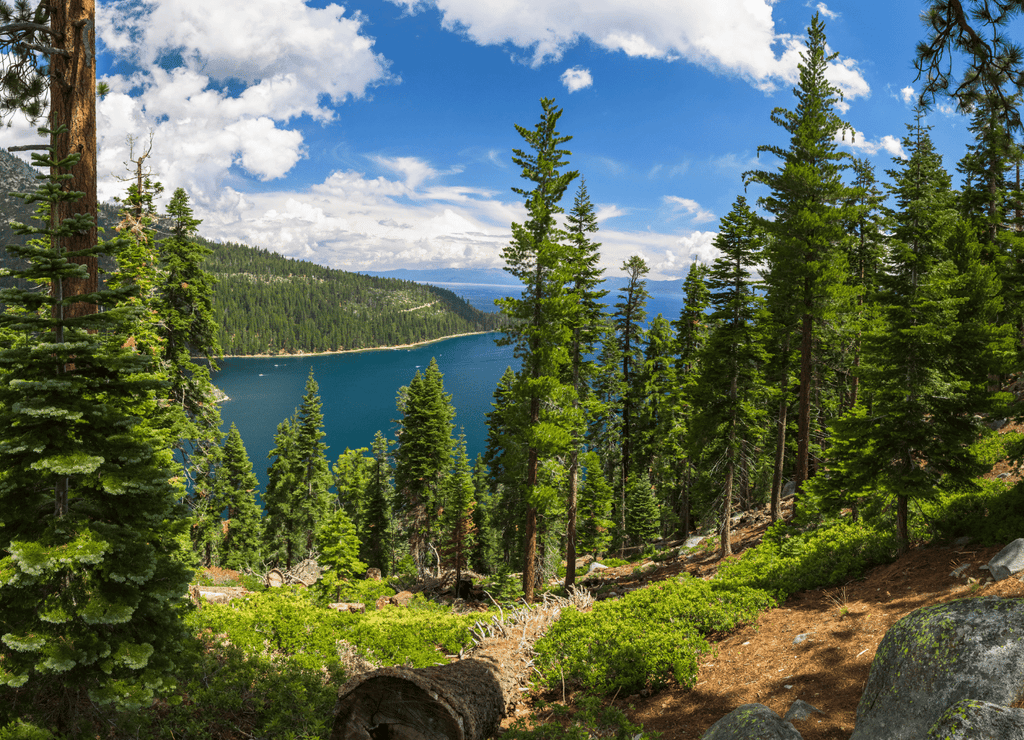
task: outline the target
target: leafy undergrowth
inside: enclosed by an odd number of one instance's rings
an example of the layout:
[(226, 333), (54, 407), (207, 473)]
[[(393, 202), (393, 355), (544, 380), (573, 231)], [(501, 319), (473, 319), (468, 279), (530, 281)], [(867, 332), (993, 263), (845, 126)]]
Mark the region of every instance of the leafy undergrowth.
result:
[(682, 685), (693, 685), (697, 669), (697, 656), (711, 649), (708, 633), (728, 631), (741, 621), (747, 621), (775, 603), (766, 592), (739, 586), (726, 586), (687, 577), (680, 581), (667, 582), (632, 592), (621, 600), (599, 602), (587, 613), (568, 608), (535, 647), (538, 667), (545, 685), (555, 687), (567, 679), (572, 686), (601, 694), (621, 689), (631, 694), (649, 684), (657, 688), (673, 678)]

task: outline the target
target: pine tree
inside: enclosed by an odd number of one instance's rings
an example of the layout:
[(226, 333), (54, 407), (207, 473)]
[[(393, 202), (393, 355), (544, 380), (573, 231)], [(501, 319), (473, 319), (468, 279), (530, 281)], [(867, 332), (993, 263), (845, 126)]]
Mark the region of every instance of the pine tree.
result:
[[(635, 255), (623, 262), (622, 268), (628, 279), (627, 285), (620, 289), (621, 301), (615, 304), (614, 320), (622, 361), (622, 460), (619, 483), (620, 493), (619, 519), (622, 532), (626, 532), (627, 486), (632, 469), (633, 422), (634, 410), (641, 394), (635, 381), (635, 371), (638, 365), (642, 366), (642, 344), (645, 337), (643, 323), (646, 318), (646, 301), (650, 296), (646, 289), (645, 275), (650, 271), (642, 257)], [(625, 538), (620, 538), (620, 546), (624, 546)]]
[(565, 413), (573, 401), (572, 389), (561, 382), (567, 357), (566, 348), (571, 343), (571, 319), (575, 308), (564, 299), (564, 287), (571, 279), (571, 243), (556, 225), (555, 216), (563, 211), (559, 204), (569, 183), (579, 174), (574, 171), (560, 172), (570, 151), (559, 148), (572, 138), (558, 134), (556, 127), (562, 112), (551, 99), (543, 98), (541, 119), (532, 130), (516, 125), (516, 129), (533, 152), (515, 149), (512, 160), (522, 168), (522, 177), (534, 184), (533, 189), (513, 188), (525, 201), (529, 217), (525, 224), (512, 223), (513, 239), (502, 252), (505, 270), (524, 283), (522, 298), (508, 298), (497, 301), (503, 313), (514, 320), (500, 344), (512, 344), (524, 365), (517, 383), (517, 395), (529, 408), (529, 421), (526, 427), (528, 458), (526, 466), (523, 589), (527, 602), (532, 601), (536, 582), (537, 534), (538, 509), (544, 504), (545, 495), (538, 483), (541, 457), (565, 450), (571, 439)]
[[(682, 430), (678, 416), (681, 410), (676, 404), (677, 386), (674, 357), (676, 342), (669, 321), (659, 314), (652, 320), (648, 330), (643, 355), (643, 366), (639, 369), (640, 407), (637, 416), (636, 434), (635, 469), (648, 476), (659, 505), (670, 503), (677, 489), (674, 473), (676, 450), (676, 435)], [(660, 516), (662, 525), (669, 525), (673, 520), (670, 507), (666, 507), (668, 516)]]
[(722, 486), (721, 552), (723, 557), (731, 554), (730, 525), (735, 473), (741, 464), (744, 442), (754, 434), (762, 414), (756, 402), (758, 395), (763, 394), (761, 371), (767, 357), (763, 346), (762, 327), (764, 322), (763, 301), (756, 293), (752, 272), (760, 262), (763, 240), (752, 213), (743, 196), (738, 196), (729, 214), (722, 221), (714, 245), (723, 253), (712, 265), (708, 280), (713, 310), (711, 319), (717, 325), (710, 337), (702, 359), (702, 374), (697, 393), (700, 411), (692, 436), (695, 445), (723, 444), (724, 479)]
[(379, 568), (383, 576), (393, 573), (395, 557), (395, 526), (392, 505), (394, 490), (390, 448), (393, 443), (379, 431), (375, 435), (373, 443), (373, 464), (365, 495), (366, 506), (362, 540), (364, 545), (365, 558), (369, 566)]
[(443, 502), (444, 510), (441, 522), (443, 532), (441, 553), (443, 560), (449, 568), (454, 568), (456, 572), (456, 593), (460, 588), (462, 570), (469, 566), (470, 555), (476, 543), (477, 535), (473, 515), (476, 503), (475, 498), (476, 491), (468, 458), (464, 434), (460, 434), (456, 445), (454, 466), (451, 474), (447, 477), (443, 490)]
[(492, 410), (487, 413), (488, 434), (484, 458), (488, 471), (488, 484), (494, 509), (501, 514), (495, 519), (496, 558), (504, 568), (510, 568), (512, 563), (521, 560), (523, 551), (522, 531), (525, 521), (525, 481), (521, 473), (528, 459), (526, 436), (523, 431), (527, 421), (526, 410), (515, 399), (516, 375), (509, 366), (500, 378), (493, 395)]
[(672, 448), (671, 454), (676, 466), (677, 494), (673, 508), (675, 518), (678, 522), (679, 533), (687, 537), (691, 522), (691, 509), (690, 492), (692, 473), (692, 461), (684, 440), (689, 431), (694, 412), (693, 397), (700, 375), (700, 361), (708, 334), (707, 310), (710, 304), (710, 295), (707, 283), (709, 267), (703, 263), (693, 262), (690, 266), (683, 286), (685, 302), (675, 326), (677, 352), (675, 366), (676, 389), (672, 401), (675, 408), (677, 425), (668, 438)]
[(403, 415), (398, 436), (398, 448), (395, 454), (395, 473), (396, 487), (409, 521), (410, 546), (418, 568), (423, 569), (425, 555), (437, 528), (437, 520), (440, 503), (440, 486), (450, 467), (454, 410), (451, 404), (451, 395), (444, 392), (443, 377), (433, 357), (424, 374), (417, 371), (407, 390), (404, 400), (399, 409)]
[(770, 119), (790, 134), (789, 148), (765, 144), (757, 150), (775, 155), (783, 162), (779, 171), (753, 171), (745, 174), (745, 180), (769, 186), (771, 194), (758, 200), (771, 217), (761, 223), (770, 236), (768, 259), (773, 264), (768, 293), (784, 292), (794, 304), (800, 319), (800, 381), (796, 468), (794, 477), (798, 492), (810, 474), (811, 410), (815, 324), (824, 318), (847, 274), (844, 250), (840, 248), (845, 239), (843, 206), (849, 199), (842, 175), (847, 154), (837, 151), (837, 135), (852, 135), (851, 126), (840, 120), (833, 109), (842, 93), (826, 79), (827, 64), (839, 55), (827, 53), (824, 25), (816, 12), (808, 29), (808, 50), (801, 54), (799, 85), (794, 90), (798, 106), (792, 111), (776, 107)]
[(331, 509), (332, 497), (330, 493), (332, 482), (325, 454), (328, 447), (321, 441), (325, 433), (322, 428), (322, 403), (318, 394), (318, 387), (311, 368), (306, 384), (302, 403), (291, 419), (282, 422), (275, 437), (275, 447), (267, 456), (275, 459), (268, 471), (268, 488), (264, 498), (268, 519), (265, 531), (267, 554), (287, 568), (309, 556), (314, 548), (316, 534), (321, 522)]
[[(7, 333), (0, 350), (0, 454), (4, 459), (0, 485), (0, 657), (0, 686), (28, 686), (33, 695), (50, 697), (57, 711), (60, 733), (78, 734), (77, 712), (87, 695), (92, 702), (138, 708), (149, 705), (155, 694), (173, 689), (174, 658), (183, 634), (180, 622), (189, 575), (181, 563), (176, 543), (184, 528), (184, 510), (174, 502), (182, 492), (171, 483), (174, 472), (171, 454), (149, 421), (157, 406), (158, 379), (152, 372), (152, 358), (125, 345), (139, 311), (126, 303), (132, 288), (83, 294), (60, 292), (67, 280), (84, 276), (85, 268), (68, 260), (68, 243), (95, 226), (87, 214), (50, 221), (58, 203), (83, 197), (66, 183), (79, 154), (55, 160), (52, 148), (49, 157), (34, 157), (36, 166), (50, 167), (53, 172), (25, 202), (41, 204), (37, 214), (42, 229), (15, 224), (16, 233), (38, 236), (28, 246), (7, 248), (29, 264), (12, 276), (53, 286), (54, 292), (9, 288), (0, 292), (6, 310), (0, 315), (0, 325)], [(74, 256), (94, 259), (107, 247), (94, 245)], [(80, 304), (105, 307), (106, 311), (82, 310)]]
[(835, 469), (828, 482), (815, 487), (815, 493), (828, 501), (868, 487), (895, 494), (897, 505), (897, 538), (902, 550), (909, 545), (908, 500), (933, 496), (942, 475), (950, 482), (968, 486), (981, 469), (970, 447), (978, 432), (975, 414), (993, 410), (999, 399), (987, 389), (987, 373), (996, 369), (1008, 350), (1005, 332), (991, 325), (999, 308), (998, 285), (992, 266), (983, 266), (972, 226), (956, 218), (948, 177), (921, 121), (920, 108), (903, 144), (909, 155), (907, 160), (894, 159), (892, 194), (896, 205), (893, 231), (881, 295), (885, 323), (865, 337), (865, 389), (870, 391), (871, 405), (857, 407), (835, 425)]
[(240, 434), (233, 421), (223, 447), (222, 463), (217, 473), (218, 498), (225, 506), (227, 513), (226, 532), (220, 547), (220, 557), (222, 566), (229, 569), (252, 568), (260, 564), (261, 559), (263, 531), (262, 512), (257, 502), (258, 482)]
[[(581, 397), (588, 396), (587, 416), (593, 416), (594, 404), (587, 387), (595, 374), (594, 362), (585, 358), (593, 354), (606, 322), (602, 300), (609, 291), (600, 289), (603, 270), (598, 265), (600, 244), (592, 241), (590, 236), (598, 231), (597, 217), (586, 189), (585, 180), (581, 178), (572, 209), (567, 216), (568, 232), (574, 248), (571, 253), (574, 277), (567, 290), (567, 297), (576, 303), (577, 309), (572, 318), (569, 374), (575, 394), (574, 407), (580, 409)], [(566, 563), (576, 563), (577, 493), (579, 470), (579, 456), (585, 430), (578, 424), (573, 432), (575, 438), (569, 456), (569, 473), (567, 504)], [(575, 583), (575, 569), (567, 567), (564, 587), (568, 589)]]

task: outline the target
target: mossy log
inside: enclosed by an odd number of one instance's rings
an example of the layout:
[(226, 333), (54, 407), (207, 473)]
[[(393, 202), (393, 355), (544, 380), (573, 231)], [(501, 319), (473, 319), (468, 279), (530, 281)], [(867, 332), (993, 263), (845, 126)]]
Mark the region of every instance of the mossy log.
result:
[(483, 740), (494, 734), (505, 711), (506, 701), (519, 693), (518, 676), (503, 671), (501, 665), (482, 655), (443, 665), (419, 669), (396, 667), (383, 668), (356, 679), (342, 688), (337, 705), (331, 740)]
[[(481, 639), (471, 656), (448, 664), (418, 669), (399, 667), (383, 668), (352, 679), (340, 689), (331, 740), (484, 740), (495, 734), (503, 717), (511, 715), (520, 701), (532, 668), (532, 645), (558, 617), (567, 600), (552, 600), (538, 609), (520, 609), (500, 620), (495, 615), (488, 624), (478, 622), (474, 632)], [(587, 609), (594, 602), (586, 592), (575, 592), (571, 604)]]

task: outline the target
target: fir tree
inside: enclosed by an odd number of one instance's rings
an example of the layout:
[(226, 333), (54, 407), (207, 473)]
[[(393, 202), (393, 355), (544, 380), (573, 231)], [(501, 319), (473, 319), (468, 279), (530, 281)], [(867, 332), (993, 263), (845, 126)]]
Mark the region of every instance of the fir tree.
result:
[(418, 568), (424, 569), (424, 557), (436, 530), (441, 484), (450, 467), (454, 410), (451, 404), (451, 396), (444, 391), (443, 376), (436, 363), (433, 357), (424, 374), (417, 371), (399, 408), (403, 415), (398, 436), (398, 448), (395, 454), (395, 473), (396, 487), (409, 521), (410, 546)]
[(657, 539), (659, 534), (660, 524), (659, 509), (651, 486), (647, 476), (634, 474), (630, 478), (627, 484), (627, 505), (626, 532), (631, 542), (637, 546), (643, 546)]
[(225, 505), (227, 517), (227, 531), (219, 548), (222, 567), (233, 569), (257, 566), (261, 561), (263, 529), (262, 512), (257, 502), (258, 492), (258, 482), (240, 434), (233, 421), (224, 444), (222, 462), (217, 474), (218, 497)]
[[(180, 622), (189, 575), (178, 559), (177, 541), (184, 528), (183, 509), (174, 502), (181, 492), (172, 485), (172, 455), (148, 421), (157, 407), (158, 378), (152, 373), (152, 358), (125, 345), (139, 309), (126, 304), (132, 288), (81, 295), (60, 292), (68, 279), (83, 277), (85, 268), (68, 260), (67, 241), (95, 226), (88, 215), (78, 215), (41, 228), (15, 224), (16, 233), (38, 236), (28, 246), (7, 248), (29, 264), (10, 275), (55, 288), (53, 292), (12, 288), (0, 292), (6, 310), (0, 316), (0, 326), (9, 333), (0, 348), (0, 452), (4, 461), (0, 484), (0, 674), (0, 684), (49, 695), (57, 708), (60, 732), (78, 733), (77, 712), (85, 695), (95, 703), (137, 708), (149, 705), (155, 694), (173, 689), (174, 658), (183, 634)], [(40, 203), (37, 219), (46, 226), (58, 202), (82, 198), (65, 183), (79, 154), (57, 159), (34, 156), (35, 164), (54, 171), (25, 202)], [(83, 256), (93, 259), (106, 248), (94, 244)], [(106, 308), (102, 313), (80, 310), (83, 303)]]
[(604, 475), (600, 458), (597, 453), (591, 450), (582, 455), (583, 482), (580, 493), (580, 547), (582, 551), (593, 553), (595, 559), (602, 553), (607, 552), (612, 540), (611, 531), (614, 524), (611, 518), (614, 490)]
[(343, 508), (339, 507), (324, 518), (317, 532), (315, 542), (318, 555), (318, 564), (328, 570), (323, 579), (322, 588), (337, 593), (343, 579), (349, 579), (358, 574), (365, 572), (368, 567), (358, 557), (361, 545), (356, 529)]
[(365, 558), (370, 567), (375, 567), (381, 570), (382, 575), (387, 576), (393, 571), (395, 556), (395, 531), (392, 501), (394, 495), (393, 472), (391, 461), (390, 447), (392, 443), (379, 430), (375, 435), (373, 443), (373, 454), (371, 475), (366, 488), (365, 496), (366, 506), (362, 540), (364, 545)]
[(710, 337), (702, 359), (702, 374), (698, 391), (700, 413), (692, 435), (695, 444), (701, 447), (719, 442), (723, 445), (724, 480), (722, 486), (721, 552), (723, 557), (731, 554), (730, 525), (735, 473), (740, 466), (744, 441), (755, 433), (761, 414), (756, 402), (758, 395), (763, 393), (761, 385), (761, 369), (766, 358), (760, 324), (764, 322), (763, 301), (755, 292), (752, 271), (760, 261), (763, 240), (744, 197), (740, 195), (727, 216), (722, 221), (714, 244), (723, 254), (713, 263), (708, 280), (713, 310), (711, 319), (717, 324)]
[(575, 307), (564, 299), (564, 288), (572, 279), (571, 243), (556, 225), (555, 216), (563, 211), (559, 204), (568, 185), (579, 174), (574, 171), (562, 172), (569, 151), (559, 148), (571, 139), (555, 130), (562, 111), (554, 106), (554, 100), (545, 98), (541, 100), (542, 116), (532, 131), (516, 124), (516, 129), (532, 151), (513, 150), (513, 161), (522, 168), (522, 177), (534, 184), (532, 189), (512, 188), (524, 198), (529, 218), (524, 224), (512, 223), (513, 239), (502, 252), (505, 270), (524, 283), (522, 298), (508, 298), (497, 301), (503, 313), (514, 320), (500, 344), (514, 344), (515, 355), (524, 362), (515, 393), (529, 409), (529, 422), (524, 429), (527, 439), (528, 457), (525, 472), (526, 519), (523, 534), (524, 546), (523, 589), (527, 602), (532, 601), (536, 584), (537, 530), (539, 509), (546, 503), (548, 493), (537, 483), (542, 458), (562, 451), (569, 445), (572, 414), (567, 414), (574, 397), (571, 387), (561, 382), (567, 357), (566, 348), (571, 342), (571, 322)]
[(843, 206), (848, 200), (847, 188), (842, 179), (846, 154), (838, 151), (837, 135), (852, 135), (852, 128), (840, 119), (833, 110), (842, 93), (825, 78), (828, 65), (838, 54), (827, 54), (824, 24), (816, 12), (808, 28), (808, 51), (801, 53), (799, 85), (793, 90), (798, 102), (794, 111), (776, 107), (770, 119), (791, 135), (788, 148), (772, 145), (759, 146), (758, 153), (769, 152), (782, 161), (779, 171), (753, 171), (745, 174), (746, 181), (767, 185), (772, 191), (758, 202), (772, 216), (761, 223), (770, 236), (768, 259), (772, 264), (768, 293), (783, 292), (793, 303), (800, 322), (800, 381), (795, 481), (798, 491), (810, 474), (811, 426), (811, 405), (815, 324), (821, 322), (832, 305), (847, 274), (844, 251), (840, 248), (845, 239)]

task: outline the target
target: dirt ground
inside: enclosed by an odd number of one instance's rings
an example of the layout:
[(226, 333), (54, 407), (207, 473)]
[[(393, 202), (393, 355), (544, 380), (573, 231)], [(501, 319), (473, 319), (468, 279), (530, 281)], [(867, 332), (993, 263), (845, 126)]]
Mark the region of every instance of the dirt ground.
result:
[[(713, 723), (740, 705), (754, 702), (766, 705), (781, 716), (796, 699), (803, 699), (821, 712), (793, 722), (805, 740), (846, 740), (852, 734), (857, 707), (879, 642), (889, 627), (908, 613), (927, 605), (963, 598), (985, 596), (1024, 598), (1024, 582), (1015, 577), (994, 584), (983, 567), (1002, 547), (979, 548), (916, 547), (892, 564), (876, 567), (864, 577), (837, 588), (799, 592), (777, 608), (762, 613), (756, 623), (743, 626), (718, 640), (715, 653), (701, 659), (697, 683), (693, 689), (672, 686), (652, 695), (618, 696), (611, 702), (646, 729), (660, 732), (662, 740), (698, 740)], [(716, 551), (708, 551), (693, 559), (667, 562), (639, 577), (631, 565), (604, 572), (606, 594), (610, 586), (618, 596), (652, 581), (672, 577), (684, 570), (702, 578), (712, 575), (720, 562)], [(757, 544), (767, 527), (766, 513), (733, 533), (734, 553)], [(550, 694), (543, 697), (548, 702), (560, 702), (562, 696)], [(798, 635), (807, 635), (797, 644), (793, 642)]]

